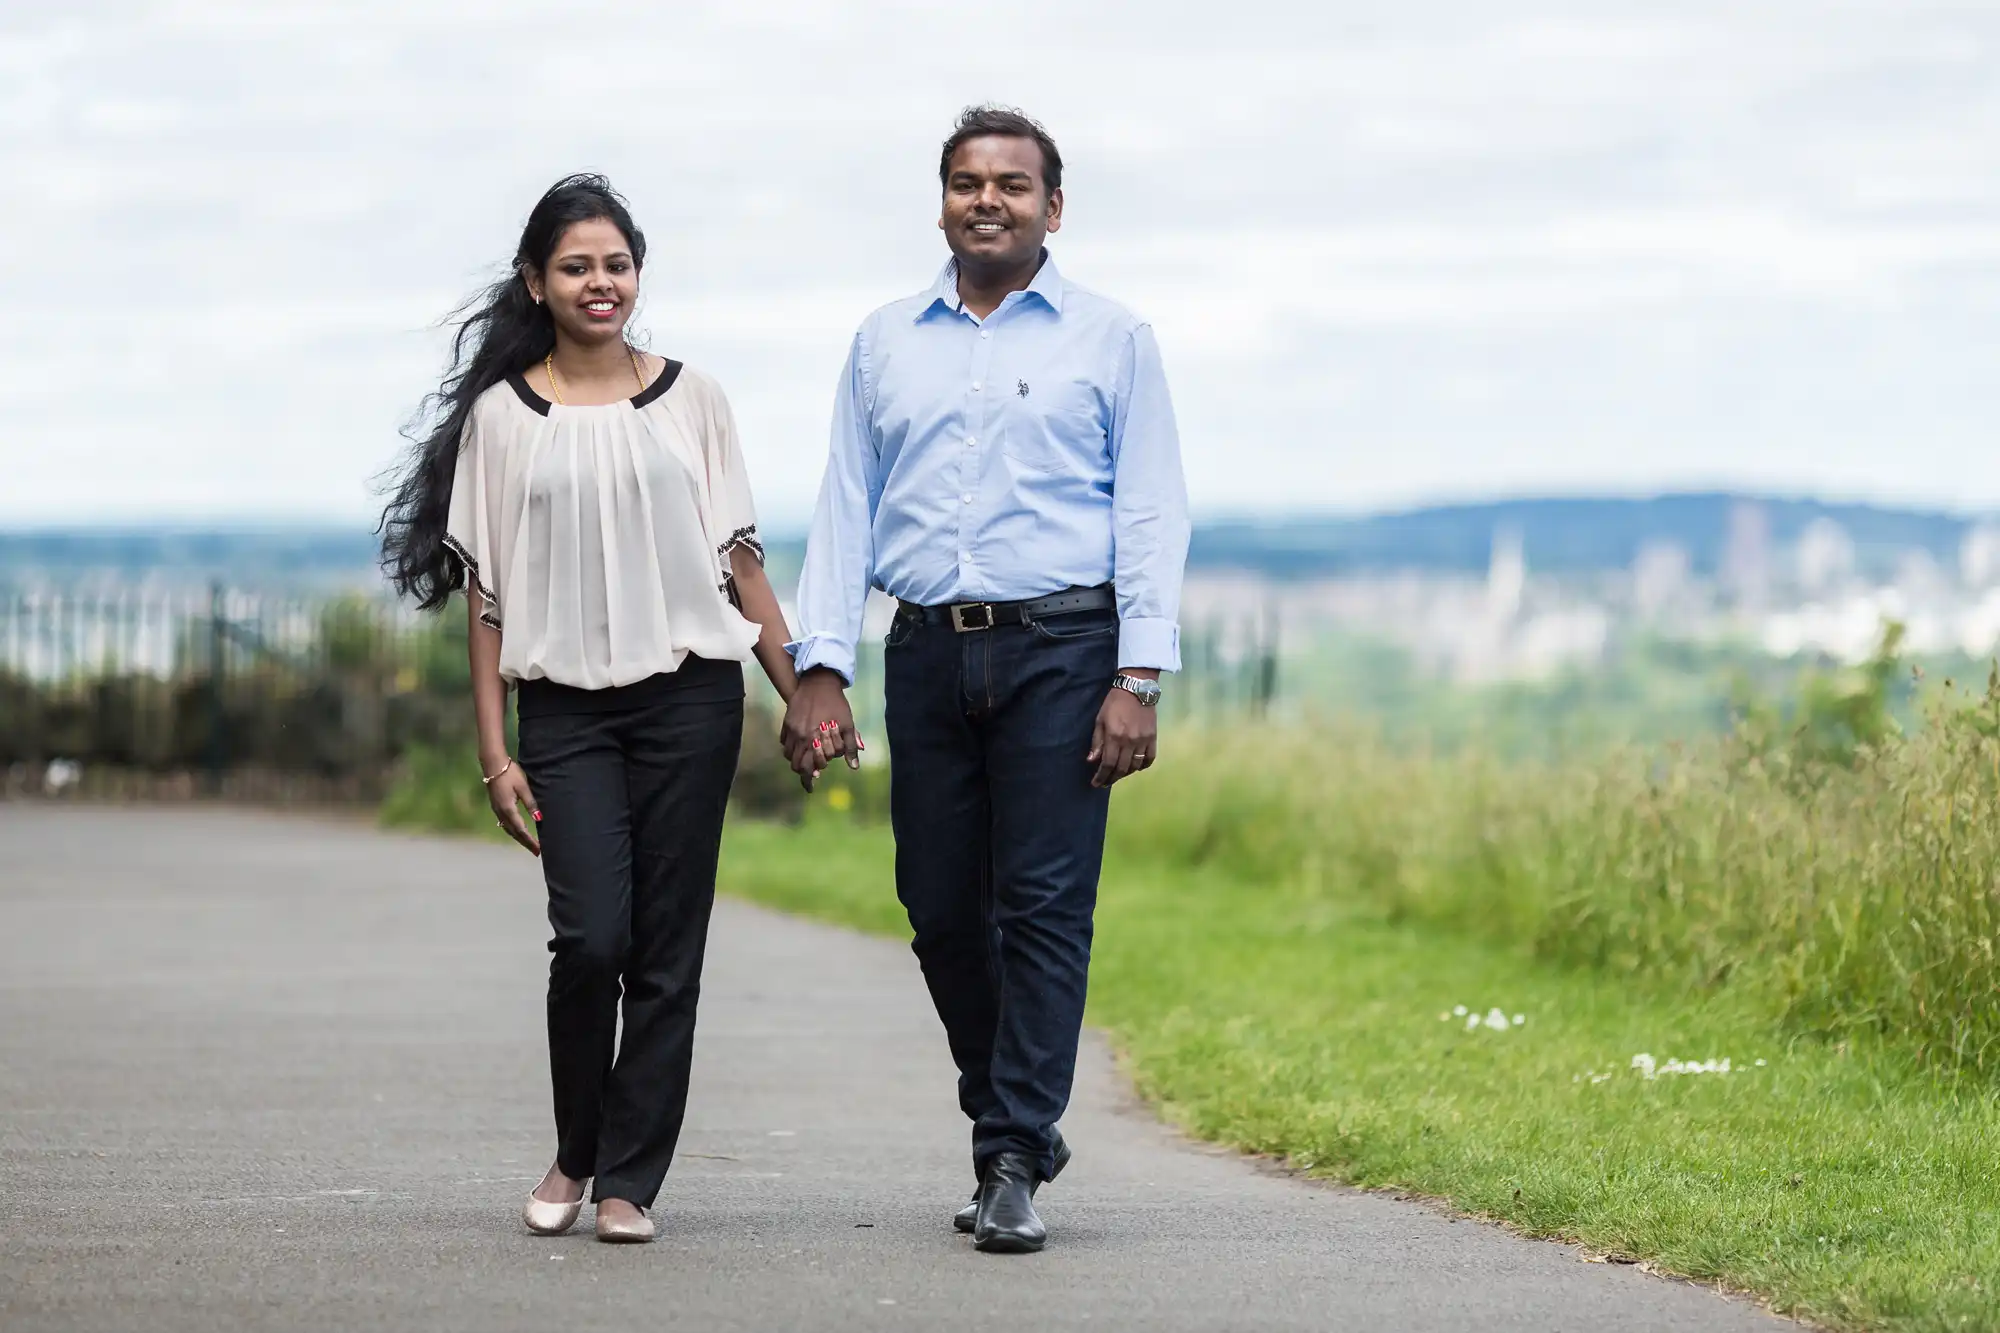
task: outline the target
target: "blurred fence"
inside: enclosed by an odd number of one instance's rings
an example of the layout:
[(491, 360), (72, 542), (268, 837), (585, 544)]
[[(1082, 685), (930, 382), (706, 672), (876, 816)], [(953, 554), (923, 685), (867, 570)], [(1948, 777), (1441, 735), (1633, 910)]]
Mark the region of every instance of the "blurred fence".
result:
[[(139, 800), (215, 796), (258, 801), (372, 803), (384, 797), (413, 753), (445, 751), (463, 768), (472, 746), (465, 622), (459, 613), (427, 618), (384, 598), (264, 594), (215, 586), (204, 591), (128, 588), (84, 592), (0, 590), (0, 796), (71, 794)], [(1185, 636), (1188, 673), (1167, 693), (1173, 713), (1261, 712), (1276, 694), (1276, 636), (1214, 629)], [(790, 776), (776, 757), (774, 699), (753, 670), (752, 713), (738, 793), (741, 802), (776, 814), (792, 807)], [(856, 700), (865, 728), (877, 721), (870, 690)], [(879, 644), (864, 649), (864, 673), (879, 680)]]
[(388, 602), (356, 597), (331, 599), (262, 595), (215, 587), (204, 593), (129, 589), (98, 593), (22, 592), (0, 595), (0, 769), (8, 794), (78, 789), (101, 796), (223, 795), (259, 799), (367, 802), (381, 797), (397, 758), (415, 744), (443, 742), (465, 727), (467, 676), (460, 625), (454, 652), (448, 621), (427, 622)]

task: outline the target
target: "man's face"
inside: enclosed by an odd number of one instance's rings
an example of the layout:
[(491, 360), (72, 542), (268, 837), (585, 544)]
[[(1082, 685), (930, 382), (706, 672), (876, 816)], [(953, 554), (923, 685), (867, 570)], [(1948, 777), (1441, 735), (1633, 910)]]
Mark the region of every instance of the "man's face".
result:
[(967, 140), (953, 155), (944, 188), (940, 226), (960, 263), (991, 269), (1031, 265), (1039, 255), (1047, 235), (1061, 229), (1062, 191), (1047, 192), (1043, 184), (1041, 151), (1033, 139), (1018, 136), (994, 135)]

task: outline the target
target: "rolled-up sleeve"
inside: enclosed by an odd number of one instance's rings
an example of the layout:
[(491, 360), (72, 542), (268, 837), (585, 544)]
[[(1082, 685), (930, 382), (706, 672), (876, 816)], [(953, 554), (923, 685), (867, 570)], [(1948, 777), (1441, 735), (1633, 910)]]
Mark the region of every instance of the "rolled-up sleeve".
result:
[(869, 423), (865, 329), (856, 335), (837, 393), (832, 420), (829, 457), (818, 498), (797, 595), (799, 639), (787, 646), (798, 672), (826, 666), (852, 684), (866, 598), (874, 574), (873, 522), (878, 461)]
[(1178, 612), (1189, 539), (1188, 501), (1176, 424), (1160, 354), (1151, 327), (1141, 324), (1132, 329), (1121, 361), (1115, 417), (1112, 426), (1114, 561), (1120, 630), (1120, 667), (1179, 671), (1180, 667)]

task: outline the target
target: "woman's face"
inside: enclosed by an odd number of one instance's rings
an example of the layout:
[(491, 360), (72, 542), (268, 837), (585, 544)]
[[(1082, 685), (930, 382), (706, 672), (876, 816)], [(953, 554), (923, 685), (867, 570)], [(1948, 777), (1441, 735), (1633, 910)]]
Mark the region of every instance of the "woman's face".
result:
[(623, 232), (610, 220), (599, 219), (573, 223), (559, 239), (546, 268), (539, 274), (531, 272), (526, 276), (531, 293), (546, 304), (559, 330), (575, 342), (591, 345), (622, 338), (638, 293), (639, 270)]

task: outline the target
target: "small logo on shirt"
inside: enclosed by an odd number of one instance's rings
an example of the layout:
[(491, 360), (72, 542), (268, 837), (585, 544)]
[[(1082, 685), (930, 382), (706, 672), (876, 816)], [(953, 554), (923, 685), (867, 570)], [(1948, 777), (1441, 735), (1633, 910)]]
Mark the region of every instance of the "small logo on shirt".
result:
[(1024, 398), (1030, 395), (1030, 385), (1024, 380), (1017, 380), (1017, 395)]

